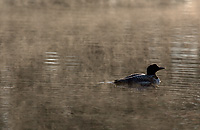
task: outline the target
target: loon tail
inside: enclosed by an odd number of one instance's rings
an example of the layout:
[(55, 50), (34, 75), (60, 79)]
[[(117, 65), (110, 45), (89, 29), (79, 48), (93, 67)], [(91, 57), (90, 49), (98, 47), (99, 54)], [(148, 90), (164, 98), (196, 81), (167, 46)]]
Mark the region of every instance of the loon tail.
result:
[(116, 80), (115, 79), (114, 84), (117, 85), (129, 84), (129, 80), (125, 79), (118, 79), (120, 80)]

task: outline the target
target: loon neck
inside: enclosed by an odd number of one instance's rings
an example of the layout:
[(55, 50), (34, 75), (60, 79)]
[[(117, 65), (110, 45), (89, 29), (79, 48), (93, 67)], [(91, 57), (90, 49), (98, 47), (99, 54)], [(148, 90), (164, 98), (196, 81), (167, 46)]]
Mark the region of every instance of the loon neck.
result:
[(152, 72), (147, 72), (147, 75), (155, 75), (156, 77), (155, 71), (154, 73)]

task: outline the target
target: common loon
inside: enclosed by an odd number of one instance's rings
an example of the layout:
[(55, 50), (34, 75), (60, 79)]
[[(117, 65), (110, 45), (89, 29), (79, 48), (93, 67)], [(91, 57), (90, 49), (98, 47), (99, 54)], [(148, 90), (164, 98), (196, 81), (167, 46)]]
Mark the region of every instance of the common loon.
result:
[(163, 67), (159, 67), (155, 64), (153, 64), (147, 67), (147, 72), (146, 76), (145, 74), (133, 74), (121, 79), (117, 80), (114, 81), (114, 84), (117, 85), (126, 85), (131, 86), (135, 84), (138, 84), (142, 86), (151, 86), (155, 87), (160, 84), (161, 81), (160, 80), (156, 75), (156, 72), (162, 69), (166, 69)]

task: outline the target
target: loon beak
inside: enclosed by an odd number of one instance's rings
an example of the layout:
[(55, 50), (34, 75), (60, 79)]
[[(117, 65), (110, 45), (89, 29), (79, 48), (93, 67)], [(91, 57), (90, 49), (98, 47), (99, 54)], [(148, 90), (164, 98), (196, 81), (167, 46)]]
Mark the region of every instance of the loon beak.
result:
[(159, 70), (166, 69), (163, 67), (159, 67)]

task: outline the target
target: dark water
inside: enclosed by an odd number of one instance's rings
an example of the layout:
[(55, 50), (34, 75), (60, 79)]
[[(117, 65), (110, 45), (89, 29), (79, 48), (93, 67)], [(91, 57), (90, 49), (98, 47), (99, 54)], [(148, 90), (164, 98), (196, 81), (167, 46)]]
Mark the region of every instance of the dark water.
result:
[[(5, 130), (10, 129), (20, 130), (27, 129), (39, 130), (54, 129), (74, 129), (78, 130), (101, 129), (132, 129), (200, 129), (200, 45), (199, 2), (194, 0), (170, 1), (155, 0), (154, 2), (145, 1), (137, 2), (127, 0), (121, 1), (117, 1), (113, 0), (107, 1), (90, 2), (77, 0), (69, 2), (63, 1), (46, 1), (26, 2), (14, 0), (1, 2), (0, 15), (0, 116), (0, 128)], [(167, 68), (157, 73), (162, 82), (158, 89), (151, 88), (142, 90), (131, 88), (119, 88), (115, 87), (111, 84), (102, 84), (101, 82), (111, 81), (128, 75), (132, 73), (144, 73), (148, 65), (154, 63)]]

